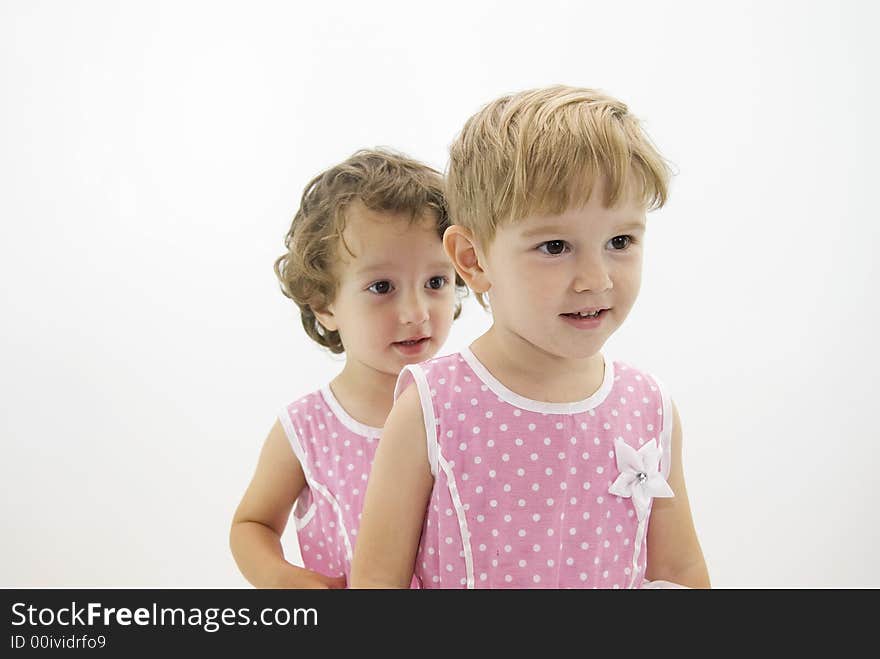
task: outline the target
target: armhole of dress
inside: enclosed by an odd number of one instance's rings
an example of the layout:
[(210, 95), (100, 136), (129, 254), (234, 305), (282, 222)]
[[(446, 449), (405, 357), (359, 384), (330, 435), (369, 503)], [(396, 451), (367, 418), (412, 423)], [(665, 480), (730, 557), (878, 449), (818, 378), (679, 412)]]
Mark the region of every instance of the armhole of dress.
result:
[(395, 401), (406, 388), (410, 379), (415, 382), (419, 396), (426, 438), (427, 451), (431, 474), (435, 478), (437, 477), (439, 448), (436, 432), (436, 425), (432, 399), (425, 374), (418, 365), (407, 365), (402, 370), (395, 385), (394, 397)]
[[(311, 476), (304, 450), (297, 433), (290, 418), (290, 414), (286, 406), (279, 412), (278, 417), (285, 432), (294, 455), (299, 462), (306, 481), (306, 486), (311, 490), (310, 482)], [(300, 516), (295, 515), (299, 505), (299, 497), (293, 511), (294, 524), (297, 531), (306, 526), (312, 519), (316, 510), (316, 504), (313, 498), (308, 509)], [(299, 496), (304, 496), (302, 491)]]
[(657, 386), (660, 397), (662, 413), (661, 428), (659, 439), (661, 450), (661, 472), (664, 478), (668, 480), (671, 467), (671, 445), (674, 421), (674, 417), (672, 407), (672, 399), (665, 385), (654, 377), (654, 381)]

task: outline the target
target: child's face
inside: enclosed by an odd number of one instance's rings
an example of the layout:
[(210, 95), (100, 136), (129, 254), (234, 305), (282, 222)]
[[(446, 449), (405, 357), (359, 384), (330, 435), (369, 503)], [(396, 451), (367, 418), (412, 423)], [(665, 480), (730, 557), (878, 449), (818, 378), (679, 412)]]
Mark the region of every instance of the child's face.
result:
[(348, 208), (343, 236), (354, 257), (340, 244), (337, 251), (339, 260), (336, 266), (338, 286), (335, 297), (326, 312), (317, 315), (326, 328), (339, 330), (349, 363), (353, 360), (369, 369), (396, 376), (404, 365), (420, 362), (433, 356), (445, 342), (453, 319), (455, 302), (454, 283), (454, 268), (444, 252), (433, 218), (427, 215), (424, 222), (410, 223), (408, 216), (372, 211), (359, 203)]
[[(489, 298), (496, 326), (551, 355), (566, 358), (587, 358), (598, 352), (609, 337), (623, 322), (635, 302), (640, 286), (646, 208), (635, 200), (623, 201), (615, 208), (605, 208), (601, 201), (603, 192), (601, 186), (594, 190), (589, 203), (583, 208), (569, 210), (559, 216), (536, 216), (502, 226), (484, 255), (486, 276), (490, 285)], [(598, 311), (598, 317), (583, 317), (578, 314)]]

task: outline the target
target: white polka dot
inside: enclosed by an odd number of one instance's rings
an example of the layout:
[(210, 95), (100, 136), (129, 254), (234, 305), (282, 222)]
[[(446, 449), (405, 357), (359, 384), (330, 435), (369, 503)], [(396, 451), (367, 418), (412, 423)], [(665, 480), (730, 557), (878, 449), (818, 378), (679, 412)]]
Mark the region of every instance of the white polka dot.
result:
[(479, 550), (481, 551), (485, 551), (486, 549), (486, 545), (484, 544), (480, 544), (479, 546)]
[(504, 519), (504, 521), (509, 523), (512, 519), (512, 517), (510, 514), (506, 514), (503, 519)]
[(512, 576), (508, 574), (504, 576), (505, 581), (509, 583), (510, 582), (512, 581)]
[(539, 456), (535, 453), (533, 453), (530, 455), (530, 459), (533, 461), (537, 461), (538, 457)]
[(457, 415), (457, 417), (459, 421), (464, 421), (465, 417), (465, 414), (461, 413)]
[(473, 435), (474, 434), (479, 434), (480, 432), (480, 428), (477, 426), (476, 426), (472, 428)]
[(428, 553), (431, 555), (432, 555), (436, 552), (435, 551), (434, 547), (429, 547), (428, 549)]
[(481, 494), (483, 492), (483, 488), (482, 486), (478, 486), (474, 489), (477, 494)]
[(551, 440), (549, 437), (545, 437), (543, 441), (546, 446), (548, 446), (551, 444)]
[(452, 509), (447, 508), (445, 512), (445, 513), (447, 516), (451, 516), (453, 513)]
[(540, 576), (536, 574), (536, 575), (533, 576), (533, 581), (536, 583), (540, 582), (541, 578)]
[(504, 546), (504, 550), (506, 553), (510, 553), (512, 550), (512, 546), (508, 544)]
[(489, 478), (494, 478), (496, 474), (496, 472), (495, 470), (490, 470), (487, 474), (491, 477)]
[(521, 507), (525, 507), (526, 503), (527, 502), (523, 499), (519, 499), (518, 502), (518, 506)]
[(472, 406), (476, 406), (478, 404), (478, 400), (476, 398), (472, 398), (470, 401), (470, 402)]
[(490, 410), (485, 413), (485, 417), (488, 419), (493, 417), (493, 412)]
[(445, 540), (446, 544), (452, 544), (453, 540), (452, 537), (446, 537)]
[(494, 447), (495, 443), (494, 440), (490, 439), (487, 442), (487, 446), (490, 448)]
[(505, 484), (503, 487), (504, 492), (509, 492), (511, 491), (511, 487), (510, 484)]
[(517, 475), (521, 477), (524, 475), (525, 471), (524, 469), (520, 468), (517, 471)]
[(477, 521), (482, 523), (485, 519), (486, 518), (482, 515), (478, 515), (477, 517)]
[(583, 489), (585, 490), (589, 490), (591, 486), (591, 484), (589, 481), (585, 481), (583, 484)]
[(498, 537), (499, 533), (500, 532), (496, 529), (493, 529), (491, 532), (493, 536), (494, 537)]
[(540, 489), (540, 485), (537, 483), (533, 483), (531, 487), (532, 490), (536, 492)]
[(537, 522), (541, 519), (540, 514), (539, 514), (536, 513), (532, 515), (532, 518), (534, 522)]
[(597, 535), (601, 535), (603, 531), (601, 527), (596, 527), (595, 531)]
[(533, 550), (536, 554), (537, 553), (541, 551), (541, 546), (537, 544), (533, 545)]
[(495, 499), (491, 500), (490, 499), (489, 505), (490, 503), (490, 507), (494, 508), (497, 507), (497, 500), (493, 500)]
[(585, 542), (582, 542), (580, 546), (582, 550), (586, 550), (589, 549), (589, 543)]
[(547, 531), (547, 535), (549, 536), (553, 536), (554, 534), (554, 529), (552, 528), (548, 528)]
[(597, 466), (596, 471), (598, 474), (602, 474), (604, 470), (605, 469), (601, 466)]
[(554, 502), (555, 501), (551, 498), (549, 498), (546, 500), (546, 504), (548, 507), (552, 507)]
[(581, 581), (586, 581), (587, 579), (588, 578), (586, 573), (582, 572), (583, 573), (580, 573), (579, 577)]
[(461, 444), (460, 442), (459, 448), (461, 451), (465, 451), (467, 448), (467, 444), (463, 442)]
[(537, 426), (533, 423), (529, 423), (528, 428), (530, 431), (534, 431), (536, 427)]
[(516, 438), (515, 440), (515, 444), (518, 446), (522, 446), (523, 444), (523, 440), (520, 438)]
[(620, 524), (616, 525), (615, 530), (617, 533), (621, 533), (623, 528)]
[(583, 460), (588, 460), (590, 456), (589, 457), (589, 453), (585, 452), (581, 456)]
[(560, 482), (559, 486), (561, 490), (566, 490), (567, 488), (567, 484), (565, 481), (561, 481), (563, 482)]
[(553, 471), (552, 468), (548, 467), (545, 470), (545, 474), (548, 476), (552, 475)]
[(517, 409), (515, 409), (513, 413), (514, 413), (514, 415), (518, 417), (521, 416), (521, 410)]
[(454, 390), (456, 393), (460, 393), (461, 391), (461, 387), (457, 385), (454, 386)]
[(507, 431), (508, 427), (506, 424), (501, 424), (498, 428), (502, 431)]
[(451, 564), (447, 564), (446, 566), (446, 570), (449, 572), (451, 572), (453, 571), (453, 567)]
[(518, 532), (519, 537), (525, 537), (526, 533), (527, 532), (523, 529), (520, 529)]
[(502, 456), (502, 461), (507, 462), (508, 462), (510, 458), (509, 454), (505, 453)]
[(465, 472), (464, 474), (463, 472), (461, 477), (463, 481), (465, 481), (469, 480), (469, 474)]
[[(476, 464), (480, 464), (482, 460), (481, 456), (475, 456), (474, 459), (474, 463)], [(601, 473), (600, 471), (599, 473)]]
[(521, 558), (518, 562), (519, 567), (525, 567), (527, 564), (526, 560), (522, 559)]
[(598, 437), (594, 437), (594, 443), (595, 445), (599, 445), (601, 442), (600, 438)]
[(569, 534), (571, 535), (575, 535), (577, 531), (578, 530), (574, 527), (571, 527), (569, 530)]

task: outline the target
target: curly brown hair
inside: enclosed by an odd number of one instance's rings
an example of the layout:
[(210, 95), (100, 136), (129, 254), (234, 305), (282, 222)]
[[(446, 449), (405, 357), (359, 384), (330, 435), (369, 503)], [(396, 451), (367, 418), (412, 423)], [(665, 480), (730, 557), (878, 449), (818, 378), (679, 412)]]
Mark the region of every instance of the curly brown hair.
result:
[[(428, 166), (399, 153), (384, 148), (358, 151), (341, 163), (323, 172), (310, 181), (305, 188), (300, 205), (284, 241), (287, 251), (274, 262), (274, 270), (284, 295), (294, 301), (300, 309), (302, 325), (311, 338), (334, 353), (342, 353), (345, 349), (339, 333), (325, 329), (315, 316), (315, 310), (322, 311), (333, 301), (337, 287), (332, 263), (337, 260), (339, 244), (347, 247), (342, 236), (346, 223), (346, 209), (358, 200), (371, 210), (392, 213), (407, 213), (411, 223), (424, 221), (428, 212), (435, 222), (438, 235), (441, 239), (450, 222), (445, 194), (445, 181), (440, 173)], [(468, 292), (462, 279), (456, 275), (457, 300), (454, 319), (461, 313), (461, 297)]]

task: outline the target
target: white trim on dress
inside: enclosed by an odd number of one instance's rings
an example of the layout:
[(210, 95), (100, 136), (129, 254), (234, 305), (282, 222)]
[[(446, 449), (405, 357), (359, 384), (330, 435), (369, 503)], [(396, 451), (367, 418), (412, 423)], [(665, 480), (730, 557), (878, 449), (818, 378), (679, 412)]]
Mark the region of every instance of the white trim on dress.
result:
[(452, 467), (448, 461), (440, 455), (439, 458), (439, 463), (445, 474), (447, 479), (447, 486), (451, 497), (458, 521), (464, 555), (466, 574), (466, 589), (474, 589), (475, 585), (473, 559), (472, 550), (470, 542), (470, 534), (468, 529), (465, 511), (462, 505)]
[[(346, 551), (347, 558), (350, 564), (353, 555), (352, 546), (344, 520), (341, 508), (335, 498), (324, 485), (315, 480), (307, 460), (304, 459), (305, 453), (297, 433), (290, 418), (289, 409), (285, 407), (279, 417), (295, 455), (300, 462), (307, 484), (313, 491), (317, 492), (325, 498), (336, 513), (337, 521), (342, 532), (342, 536)], [(302, 527), (310, 520), (310, 513), (314, 515), (315, 501), (312, 506), (303, 518)]]
[(437, 478), (439, 447), (436, 430), (436, 424), (432, 398), (426, 376), (420, 366), (416, 365), (408, 365), (403, 368), (399, 376), (395, 387), (394, 396), (395, 401), (406, 387), (404, 383), (406, 373), (412, 378), (416, 385), (421, 405), (426, 438), (426, 443), (431, 475)]
[(534, 400), (520, 395), (512, 391), (494, 377), (472, 352), (468, 346), (460, 351), (462, 357), (474, 372), (499, 398), (508, 403), (525, 410), (546, 414), (570, 414), (586, 412), (599, 406), (607, 397), (613, 388), (614, 380), (614, 363), (603, 355), (604, 367), (604, 374), (602, 384), (593, 394), (584, 400), (565, 403), (553, 403)]
[(332, 412), (343, 425), (353, 432), (364, 437), (369, 440), (375, 440), (379, 438), (382, 428), (373, 427), (359, 422), (349, 415), (336, 398), (328, 384), (320, 389), (320, 393)]

